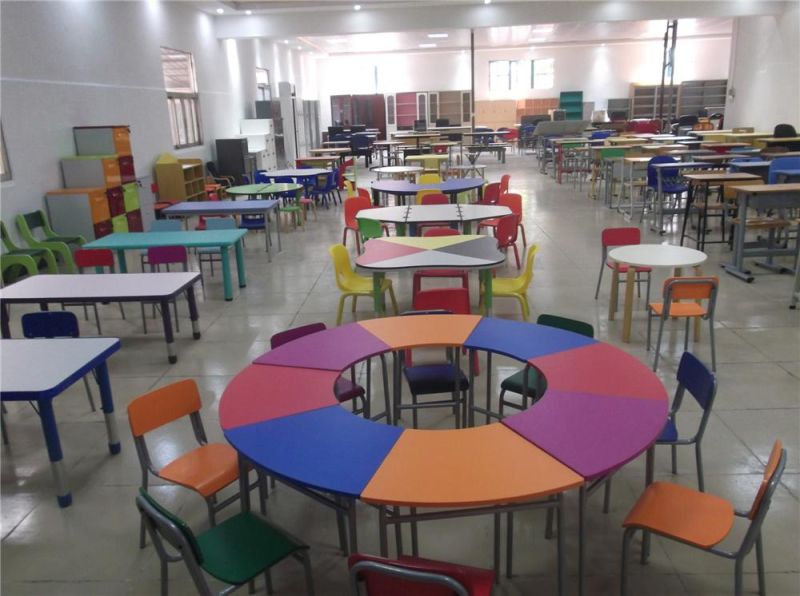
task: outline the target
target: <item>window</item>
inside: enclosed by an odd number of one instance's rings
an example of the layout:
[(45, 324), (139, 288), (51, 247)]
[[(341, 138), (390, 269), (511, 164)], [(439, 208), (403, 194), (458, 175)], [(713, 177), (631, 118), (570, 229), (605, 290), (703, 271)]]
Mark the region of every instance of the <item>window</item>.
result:
[(4, 139), (2, 131), (2, 126), (0, 126), (0, 181), (6, 181), (11, 180), (11, 172), (8, 161)]
[(198, 93), (197, 88), (195, 69), (191, 53), (161, 47), (161, 57), (165, 88), (167, 92), (167, 99), (173, 145), (176, 149), (202, 144)]
[(272, 99), (271, 94), (271, 88), (269, 70), (264, 68), (256, 67), (256, 72), (257, 94), (259, 100), (264, 101), (269, 101)]
[(506, 91), (514, 89), (517, 84), (517, 69), (518, 65), (517, 61), (500, 60), (500, 61), (489, 61), (490, 77), (490, 91)]
[(532, 73), (531, 84), (533, 89), (551, 89), (554, 85), (554, 59), (550, 58), (551, 59), (537, 59), (532, 61)]

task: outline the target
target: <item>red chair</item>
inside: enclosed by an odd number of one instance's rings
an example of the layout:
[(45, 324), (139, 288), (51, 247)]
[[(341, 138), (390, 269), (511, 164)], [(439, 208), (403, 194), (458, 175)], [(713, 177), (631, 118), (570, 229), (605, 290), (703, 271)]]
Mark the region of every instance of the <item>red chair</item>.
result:
[[(208, 216), (198, 216), (198, 223), (195, 227), (195, 230), (201, 231), (206, 229), (206, 220)], [(207, 192), (207, 201), (218, 201), (220, 200), (219, 196), (217, 192)], [(224, 216), (209, 216), (212, 217), (226, 217)], [(212, 185), (215, 186), (220, 186), (218, 185)]]
[(338, 172), (337, 185), (339, 190), (343, 190), (345, 187), (345, 179), (344, 175), (347, 169), (348, 168), (354, 166), (354, 161), (352, 158), (341, 163), (338, 168)]
[[(511, 210), (512, 214), (517, 216), (519, 222), (518, 226), (522, 236), (523, 246), (527, 246), (527, 241), (525, 231), (522, 222), (522, 196), (515, 193), (505, 193), (500, 196), (497, 203), (498, 205), (507, 207)], [(482, 228), (490, 228), (495, 229), (500, 218), (492, 218), (494, 219), (485, 220), (479, 224), (478, 231)]]
[[(619, 246), (636, 245), (641, 244), (641, 233), (638, 227), (624, 227), (620, 228), (606, 228), (601, 232), (602, 255), (601, 265), (594, 299), (598, 298), (601, 283), (604, 270), (607, 267), (611, 269), (615, 267), (619, 267), (619, 283), (624, 283), (628, 267), (626, 264), (618, 264), (608, 259), (608, 249)], [(649, 300), (650, 289), (651, 273), (652, 269), (649, 267), (635, 267), (638, 295), (641, 296), (640, 285), (641, 280), (640, 277), (642, 273), (647, 273), (647, 292), (646, 294)]]
[[(115, 269), (115, 262), (113, 250), (108, 249), (78, 249), (73, 254), (74, 262), (80, 273), (87, 268), (94, 268), (99, 273), (105, 273), (107, 268), (109, 273), (113, 273)], [(88, 320), (88, 314), (87, 307), (92, 306), (94, 310), (95, 320), (99, 335), (102, 335), (101, 327), (96, 303), (72, 302), (68, 303), (62, 303), (62, 308), (65, 306), (83, 306), (85, 318)], [(122, 303), (120, 301), (119, 306), (122, 318), (126, 318)]]
[[(442, 193), (432, 193), (423, 195), (420, 200), (420, 205), (447, 205), (451, 203), (448, 196)], [(423, 224), (417, 224), (417, 233), (420, 235), (425, 235), (424, 231), (431, 228), (446, 227), (448, 222), (430, 222)]]
[(495, 235), (498, 245), (498, 249), (506, 250), (513, 247), (517, 269), (521, 268), (519, 253), (516, 244), (519, 226), (519, 220), (517, 216), (513, 214), (499, 219), (495, 231)]
[(360, 236), (358, 222), (356, 218), (358, 212), (364, 209), (372, 208), (371, 198), (367, 197), (359, 196), (348, 197), (344, 202), (344, 215), (345, 225), (343, 235), (342, 244), (346, 246), (347, 231), (353, 231), (355, 238), (357, 251), (360, 255)]
[[(469, 288), (468, 271), (456, 269), (429, 269), (425, 270), (418, 270), (413, 273), (412, 294), (414, 298), (421, 290), (421, 283), (424, 278), (460, 278), (462, 281), (462, 288)], [(459, 235), (459, 231), (446, 227), (428, 228), (424, 234), (425, 237), (448, 236)]]
[(500, 185), (500, 192), (501, 196), (509, 191), (510, 176), (509, 174), (505, 174), (501, 176)]
[(403, 556), (395, 560), (356, 553), (348, 558), (351, 588), (356, 592), (360, 582), (366, 589), (366, 596), (406, 596), (410, 594), (417, 596), (491, 596), (495, 577), (494, 571), (456, 564), (414, 557)]
[(494, 182), (492, 183), (488, 183), (484, 188), (482, 198), (479, 204), (495, 204), (498, 200), (500, 196), (501, 192), (501, 186), (500, 182)]

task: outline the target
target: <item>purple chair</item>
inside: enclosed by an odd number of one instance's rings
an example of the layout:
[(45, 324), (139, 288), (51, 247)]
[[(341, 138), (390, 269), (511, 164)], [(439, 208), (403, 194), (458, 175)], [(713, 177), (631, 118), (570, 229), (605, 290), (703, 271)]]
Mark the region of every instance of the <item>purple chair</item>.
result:
[[(167, 272), (170, 270), (170, 265), (176, 264), (181, 265), (184, 272), (188, 272), (188, 254), (187, 249), (183, 246), (160, 246), (147, 248), (147, 261), (150, 267), (151, 273), (160, 272), (162, 264)], [(177, 298), (172, 301), (174, 309), (175, 327), (176, 332), (180, 332), (177, 305)], [(141, 306), (144, 333), (147, 334), (146, 316), (144, 310), (146, 304), (142, 301)], [(154, 319), (158, 304), (153, 302), (153, 313)], [(201, 284), (204, 292), (204, 283), (201, 271)]]

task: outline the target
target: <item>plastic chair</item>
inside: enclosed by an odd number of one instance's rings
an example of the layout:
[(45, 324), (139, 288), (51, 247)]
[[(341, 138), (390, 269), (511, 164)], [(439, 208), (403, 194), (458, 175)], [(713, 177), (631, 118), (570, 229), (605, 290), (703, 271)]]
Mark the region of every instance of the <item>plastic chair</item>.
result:
[[(82, 236), (65, 236), (57, 234), (52, 230), (43, 210), (38, 210), (32, 212), (18, 215), (15, 220), (20, 236), (31, 249), (43, 248), (48, 249), (56, 256), (60, 257), (68, 273), (73, 273), (77, 271), (72, 254), (71, 244), (79, 248), (86, 242)], [(40, 229), (45, 238), (37, 238), (33, 233)]]
[(419, 176), (418, 184), (437, 184), (442, 182), (441, 177), (438, 173), (424, 173)]
[(795, 127), (790, 124), (781, 123), (783, 124), (778, 124), (774, 127), (773, 136), (777, 138), (796, 137), (797, 133)]
[[(355, 273), (351, 265), (348, 252), (345, 246), (340, 243), (329, 247), (329, 253), (332, 258), (337, 286), (341, 293), (337, 313), (337, 325), (341, 325), (346, 297), (352, 297), (352, 312), (355, 313), (358, 296), (372, 297), (373, 281), (371, 277), (362, 276)], [(393, 306), (394, 313), (398, 315), (398, 307), (391, 280), (383, 279), (381, 286), (382, 294), (388, 292)]]
[(368, 168), (371, 164), (372, 160), (372, 154), (371, 139), (365, 135), (351, 135), (350, 142), (351, 152), (354, 157), (363, 156), (365, 159), (365, 163)]
[(383, 237), (385, 231), (388, 236), (388, 229), (380, 221), (366, 218), (357, 218), (357, 222), (362, 245), (371, 239)]
[[(227, 443), (208, 443), (200, 414), (202, 405), (198, 387), (194, 380), (185, 379), (141, 395), (130, 402), (127, 409), (129, 422), (141, 470), (141, 488), (146, 491), (150, 474), (167, 482), (185, 487), (199, 494), (205, 500), (211, 525), (216, 526), (216, 512), (239, 499), (238, 493), (218, 503), (216, 496), (218, 492), (236, 482), (239, 477), (238, 456), (236, 451)], [(159, 469), (152, 461), (145, 438), (146, 434), (188, 416), (195, 438), (199, 446), (178, 456)], [(140, 531), (140, 548), (144, 547), (145, 524), (143, 519)], [(175, 453), (175, 446), (171, 443), (167, 446), (167, 453)]]
[[(422, 191), (426, 193), (421, 196), (419, 204), (424, 205), (449, 205), (450, 201), (448, 196), (439, 192), (435, 192), (431, 193)], [(416, 231), (418, 235), (424, 235), (425, 230), (433, 228), (446, 227), (450, 224), (447, 222), (429, 222), (427, 223), (421, 223), (416, 225)]]
[[(74, 260), (79, 272), (83, 273), (85, 268), (93, 268), (99, 273), (109, 272), (114, 273), (115, 267), (114, 252), (109, 249), (79, 249), (73, 254)], [(101, 326), (96, 302), (66, 302), (61, 306), (82, 306), (86, 320), (88, 320), (87, 306), (93, 307), (98, 334), (102, 335)], [(124, 308), (122, 302), (118, 302), (122, 319), (126, 319)]]
[[(202, 571), (231, 586), (219, 594), (227, 594), (237, 587), (252, 581), (259, 573), (264, 573), (268, 593), (273, 593), (269, 569), (291, 555), (303, 565), (307, 592), (311, 596), (314, 592), (308, 546), (258, 515), (248, 511), (238, 513), (214, 527), (195, 535), (185, 522), (162, 506), (141, 488), (135, 502), (142, 521), (152, 540), (161, 562), (161, 595), (166, 596), (168, 592), (168, 564), (181, 561), (185, 563), (197, 591), (202, 595), (213, 594)], [(164, 543), (168, 543), (178, 554), (168, 553)]]
[[(499, 418), (504, 417), (504, 407), (508, 406), (518, 410), (525, 410), (528, 406), (528, 397), (530, 397), (533, 404), (543, 394), (546, 387), (546, 381), (534, 367), (527, 366), (502, 381), (499, 397)], [(536, 324), (556, 328), (594, 338), (594, 329), (591, 324), (578, 320), (547, 314), (542, 314), (537, 319)], [(522, 396), (523, 400), (519, 403), (505, 399), (505, 393), (512, 393)]]
[[(159, 246), (146, 249), (147, 253), (147, 261), (150, 268), (150, 272), (158, 272), (163, 264), (168, 272), (171, 265), (176, 264), (181, 265), (184, 272), (188, 271), (188, 254), (187, 249), (183, 246)], [(180, 332), (176, 297), (171, 301), (174, 308), (175, 328), (176, 332)], [(141, 310), (144, 333), (148, 334), (145, 313), (145, 305), (146, 301), (141, 301)], [(159, 307), (157, 303), (153, 302), (154, 314)], [(204, 289), (203, 277), (201, 271), (201, 285)]]
[(501, 196), (509, 191), (510, 176), (509, 174), (505, 174), (501, 176), (500, 183), (500, 194)]
[[(468, 274), (466, 270), (452, 269), (423, 269), (414, 271), (412, 289), (412, 297), (421, 291), (421, 284), (423, 279), (428, 278), (461, 278), (462, 288), (469, 288)], [(428, 237), (447, 236), (460, 235), (459, 231), (448, 227), (437, 227), (425, 230), (423, 236)]]
[[(685, 183), (681, 177), (678, 168), (673, 168), (662, 169), (661, 174), (661, 182), (662, 196), (665, 198), (669, 196), (678, 198), (689, 190), (688, 184)], [(677, 163), (676, 159), (668, 155), (656, 155), (649, 160), (647, 164), (647, 191), (650, 196), (657, 194), (658, 190), (658, 172), (653, 166), (658, 164), (673, 163)]]
[(339, 191), (336, 179), (337, 171), (331, 171), (326, 174), (319, 175), (313, 178), (314, 183), (309, 192), (312, 199), (316, 202), (321, 202), (328, 209), (328, 198), (335, 204), (335, 197), (334, 193)]
[[(538, 245), (534, 244), (528, 248), (526, 259), (526, 267), (520, 276), (512, 278), (494, 278), (492, 285), (492, 294), (493, 298), (502, 297), (508, 297), (515, 298), (520, 304), (522, 311), (523, 319), (528, 320), (530, 316), (530, 307), (528, 302), (527, 293), (534, 276), (534, 264), (535, 256), (538, 250)], [(481, 304), (483, 309), (485, 288), (481, 286)]]
[(360, 596), (359, 585), (363, 585), (366, 590), (366, 596), (404, 596), (412, 594), (419, 596), (491, 596), (496, 575), (490, 570), (414, 557), (401, 556), (395, 560), (357, 553), (348, 557), (348, 566), (350, 570), (350, 583), (354, 596)]
[[(280, 202), (278, 210), (280, 214), (286, 214), (294, 223), (295, 230), (300, 224), (305, 232), (304, 221), (305, 214), (302, 202), (302, 193), (297, 191), (288, 191), (276, 195)], [(296, 182), (292, 177), (273, 177), (272, 182), (278, 184), (292, 184)], [(304, 188), (308, 191), (308, 185), (304, 182), (307, 178), (299, 178), (297, 184), (303, 184)]]
[(372, 208), (372, 203), (370, 197), (356, 196), (351, 196), (344, 200), (344, 219), (345, 225), (342, 240), (342, 244), (346, 246), (347, 232), (352, 231), (355, 237), (357, 253), (360, 254), (361, 250), (361, 246), (358, 220), (355, 218), (360, 210)]
[[(182, 231), (182, 226), (181, 221), (177, 219), (157, 219), (152, 221), (148, 229), (148, 232), (163, 232)], [(148, 263), (147, 256), (147, 249), (140, 249), (140, 265), (143, 273), (145, 271), (145, 267)]]
[[(709, 327), (712, 361), (712, 370), (716, 370), (715, 344), (714, 337), (714, 314), (719, 281), (718, 276), (697, 276), (695, 277), (671, 277), (665, 280), (663, 288), (663, 302), (652, 302), (648, 304), (647, 350), (650, 350), (651, 329), (653, 316), (659, 317), (660, 321), (656, 345), (655, 356), (653, 370), (657, 370), (664, 325), (669, 318), (682, 318), (686, 320), (684, 344), (684, 351), (688, 351), (689, 331), (691, 319), (705, 319), (709, 321)], [(707, 305), (705, 308), (697, 302), (707, 299)]]
[[(28, 339), (41, 338), (78, 338), (80, 335), (77, 317), (69, 311), (42, 311), (24, 314), (21, 321), (23, 336)], [(97, 411), (93, 397), (87, 374), (83, 379), (88, 400), (92, 411)]]
[[(523, 239), (523, 246), (527, 246), (527, 241), (525, 231), (522, 222), (522, 195), (514, 193), (505, 193), (500, 195), (496, 204), (500, 206), (504, 206), (509, 208), (513, 215), (517, 216), (518, 220), (518, 227)], [(500, 218), (492, 218), (481, 222), (478, 227), (479, 234), (482, 228), (488, 228), (495, 231)]]
[(505, 250), (508, 248), (513, 248), (517, 268), (520, 269), (520, 265), (519, 252), (516, 244), (519, 226), (519, 217), (513, 214), (498, 219), (497, 225), (495, 228), (495, 236), (497, 241), (498, 249)]
[(23, 248), (16, 245), (11, 239), (4, 223), (0, 219), (0, 237), (5, 251), (0, 257), (0, 266), (3, 281), (10, 283), (19, 278), (21, 270), (30, 275), (35, 275), (42, 269), (46, 269), (48, 273), (57, 274), (58, 270), (56, 259), (50, 249), (42, 247), (38, 248)]
[[(637, 245), (641, 243), (641, 232), (639, 228), (633, 227), (622, 227), (620, 228), (605, 228), (601, 233), (601, 265), (598, 278), (595, 295), (595, 300), (598, 299), (601, 284), (604, 271), (606, 267), (613, 269), (617, 267), (620, 274), (619, 279), (619, 283), (623, 283), (629, 266), (625, 264), (620, 264), (609, 260), (608, 255), (609, 248), (631, 245)], [(636, 267), (635, 269), (637, 284), (637, 290), (640, 297), (641, 295), (641, 273), (647, 273), (647, 284), (646, 295), (649, 300), (651, 276), (652, 269), (649, 267)]]
[(425, 189), (417, 191), (415, 201), (416, 205), (421, 205), (424, 198), (429, 195), (436, 195), (441, 194), (439, 190), (433, 189)]
[(776, 171), (783, 169), (800, 169), (800, 157), (793, 157), (779, 157), (774, 159), (770, 162), (767, 183), (770, 184), (776, 184), (778, 181)]
[(479, 204), (496, 204), (501, 194), (501, 187), (500, 182), (492, 182), (485, 185), (483, 192), (481, 201), (479, 201)]
[[(774, 444), (759, 487), (749, 511), (735, 511), (732, 503), (725, 499), (676, 484), (664, 482), (655, 482), (649, 485), (623, 521), (624, 528), (622, 556), (621, 591), (622, 596), (628, 593), (627, 562), (631, 539), (636, 530), (642, 530), (646, 536), (650, 532), (734, 561), (734, 596), (741, 596), (743, 592), (743, 561), (755, 545), (759, 594), (766, 595), (762, 526), (786, 464), (786, 452), (778, 439)], [(739, 545), (734, 551), (717, 546), (730, 534), (735, 522), (735, 516), (750, 521)], [(643, 540), (641, 560), (643, 564), (647, 562), (648, 554), (647, 541)]]
[[(346, 182), (348, 182), (345, 177), (348, 168), (352, 168), (354, 165), (354, 160), (355, 159), (351, 158), (342, 162), (341, 162), (337, 169), (337, 177), (338, 189), (342, 190), (346, 188)], [(341, 203), (341, 196), (338, 197)]]
[[(210, 269), (210, 273), (213, 278), (214, 274), (214, 262), (221, 262), (221, 253), (219, 247), (199, 247), (197, 250), (198, 265), (202, 271), (203, 262), (209, 263)], [(206, 220), (206, 230), (225, 230), (236, 229), (237, 225), (235, 219), (231, 217), (217, 217)]]
[[(448, 362), (439, 363), (403, 366), (403, 372), (412, 396), (412, 404), (402, 405), (402, 384), (400, 389), (395, 407), (397, 413), (404, 409), (412, 409), (413, 427), (417, 428), (418, 423), (417, 409), (430, 408), (451, 407), (454, 411), (456, 428), (461, 427), (462, 411), (466, 405), (466, 393), (469, 389), (469, 381), (466, 375), (453, 361), (458, 358), (458, 351), (451, 348), (448, 351)], [(413, 315), (428, 311), (439, 311), (454, 314), (471, 314), (469, 292), (468, 288), (438, 288), (417, 292), (412, 299), (413, 311), (403, 315)], [(442, 394), (451, 394), (451, 398), (419, 403), (419, 396)], [(404, 361), (409, 361), (410, 357), (405, 357)]]

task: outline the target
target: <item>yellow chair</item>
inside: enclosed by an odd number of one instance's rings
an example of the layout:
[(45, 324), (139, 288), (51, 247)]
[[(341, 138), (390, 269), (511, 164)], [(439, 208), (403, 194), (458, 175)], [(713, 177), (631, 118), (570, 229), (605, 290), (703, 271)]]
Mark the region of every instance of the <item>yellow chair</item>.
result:
[(427, 195), (436, 194), (440, 194), (440, 191), (436, 189), (427, 189), (418, 191), (417, 192), (415, 201), (417, 205), (421, 205), (423, 197)]
[[(373, 282), (371, 277), (363, 276), (356, 274), (351, 265), (348, 252), (345, 246), (341, 244), (330, 245), (329, 252), (332, 258), (337, 286), (342, 293), (339, 301), (336, 324), (340, 325), (342, 321), (345, 298), (352, 296), (352, 313), (356, 312), (357, 297), (361, 296), (372, 297)], [(390, 297), (395, 316), (399, 311), (391, 280), (384, 278), (381, 289), (382, 293), (388, 292)]]
[[(526, 259), (526, 266), (523, 272), (520, 276), (512, 278), (495, 278), (492, 283), (492, 294), (493, 298), (500, 297), (511, 297), (517, 299), (521, 306), (524, 321), (530, 319), (530, 307), (528, 302), (527, 293), (529, 287), (534, 277), (534, 264), (535, 256), (538, 250), (538, 245), (533, 245), (528, 248)], [(485, 310), (484, 303), (484, 289), (482, 286), (481, 291), (481, 313), (483, 314)]]
[(418, 184), (433, 184), (442, 182), (441, 177), (438, 173), (424, 173), (419, 176)]

